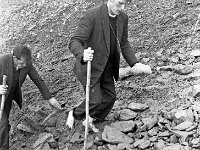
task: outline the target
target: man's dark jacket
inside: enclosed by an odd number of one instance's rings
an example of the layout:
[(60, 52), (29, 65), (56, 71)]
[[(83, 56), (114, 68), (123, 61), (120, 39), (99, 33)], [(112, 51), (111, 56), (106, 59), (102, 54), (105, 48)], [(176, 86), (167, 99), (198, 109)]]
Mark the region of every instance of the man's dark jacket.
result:
[[(44, 81), (39, 75), (35, 68), (30, 61), (25, 68), (21, 69), (20, 68), (19, 81), (19, 87), (17, 95), (14, 95), (13, 100), (15, 100), (17, 104), (18, 104), (21, 109), (22, 107), (22, 98), (21, 87), (25, 80), (27, 75), (29, 75), (30, 79), (33, 81), (40, 91), (44, 99), (50, 99), (52, 96), (47, 87)], [(0, 57), (0, 84), (2, 84), (3, 76), (3, 75), (7, 75), (7, 80), (6, 84), (8, 85), (8, 91), (6, 95), (6, 99), (10, 91), (12, 85), (13, 69), (13, 55), (11, 54), (1, 54)]]
[[(71, 52), (75, 55), (76, 59), (74, 70), (77, 77), (83, 85), (87, 85), (86, 84), (87, 64), (81, 63), (82, 55), (83, 57), (83, 52), (85, 48), (90, 47), (94, 50), (94, 54), (92, 62), (91, 79), (91, 87), (97, 82), (104, 70), (108, 60), (110, 51), (110, 29), (109, 20), (108, 9), (107, 5), (102, 5), (102, 6), (91, 9), (85, 12), (85, 14), (81, 18), (77, 29), (70, 41), (69, 48)], [(129, 43), (128, 38), (128, 16), (122, 12), (117, 17), (117, 51), (115, 55), (114, 66), (114, 72), (113, 76), (117, 82), (119, 74), (120, 50), (123, 56), (130, 66), (132, 66), (138, 62), (134, 52)]]

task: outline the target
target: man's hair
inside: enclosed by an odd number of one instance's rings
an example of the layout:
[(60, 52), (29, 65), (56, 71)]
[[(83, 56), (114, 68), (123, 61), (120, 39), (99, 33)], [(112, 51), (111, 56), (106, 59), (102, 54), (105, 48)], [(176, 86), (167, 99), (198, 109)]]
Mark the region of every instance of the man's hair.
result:
[(26, 61), (30, 61), (32, 59), (30, 47), (29, 49), (28, 47), (23, 45), (18, 45), (20, 46), (16, 46), (13, 50), (13, 57), (14, 55), (17, 59), (21, 59), (23, 57)]

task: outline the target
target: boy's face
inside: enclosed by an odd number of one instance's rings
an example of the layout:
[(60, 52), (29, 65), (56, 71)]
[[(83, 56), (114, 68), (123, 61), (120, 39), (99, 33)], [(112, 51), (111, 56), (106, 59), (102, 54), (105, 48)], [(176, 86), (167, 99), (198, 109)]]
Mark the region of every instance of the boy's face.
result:
[(25, 58), (23, 57), (22, 57), (19, 59), (17, 59), (14, 55), (13, 58), (14, 66), (20, 69), (25, 68), (27, 64), (27, 62)]
[(122, 11), (124, 10), (127, 3), (128, 3), (127, 0), (110, 0), (109, 11), (110, 9), (110, 14), (113, 15), (119, 15), (121, 12)]

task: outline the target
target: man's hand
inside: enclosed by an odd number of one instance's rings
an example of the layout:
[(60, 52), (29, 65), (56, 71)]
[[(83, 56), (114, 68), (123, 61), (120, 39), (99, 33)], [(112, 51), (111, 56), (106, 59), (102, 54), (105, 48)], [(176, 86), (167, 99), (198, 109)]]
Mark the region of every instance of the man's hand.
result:
[(49, 102), (51, 106), (58, 109), (62, 109), (61, 106), (57, 100), (53, 97), (50, 99), (49, 98)]
[(148, 65), (140, 64), (142, 63), (137, 63), (131, 68), (132, 67), (120, 68), (119, 71), (119, 79), (124, 79), (130, 76), (134, 75), (138, 76), (137, 75), (147, 74), (151, 74), (152, 73), (151, 69)]
[(137, 63), (131, 68), (129, 73), (132, 74), (151, 74), (152, 73), (151, 68), (147, 65), (141, 63)]
[(1, 85), (0, 86), (0, 95), (3, 95), (7, 93), (7, 87), (9, 86), (5, 85), (7, 86)]
[(92, 50), (89, 46), (89, 48), (84, 50), (83, 56), (83, 60), (84, 62), (91, 61), (92, 61), (93, 57), (94, 50)]

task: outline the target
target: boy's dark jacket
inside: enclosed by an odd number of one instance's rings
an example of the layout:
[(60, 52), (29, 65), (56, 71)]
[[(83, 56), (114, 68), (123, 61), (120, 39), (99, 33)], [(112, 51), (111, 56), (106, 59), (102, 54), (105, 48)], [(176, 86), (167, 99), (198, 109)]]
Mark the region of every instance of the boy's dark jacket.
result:
[[(22, 107), (22, 98), (21, 87), (25, 80), (28, 74), (30, 78), (33, 81), (40, 91), (44, 99), (47, 100), (51, 98), (52, 96), (47, 87), (44, 81), (39, 75), (35, 68), (31, 62), (29, 62), (25, 68), (21, 69), (20, 68), (19, 83), (19, 87), (18, 91), (20, 91), (15, 95), (14, 96), (13, 100), (15, 100), (17, 104), (18, 104), (21, 109)], [(6, 95), (6, 99), (8, 95), (12, 85), (13, 67), (13, 55), (11, 54), (0, 54), (0, 84), (2, 84), (3, 79), (3, 75), (7, 75), (7, 80), (6, 85), (8, 85), (8, 91)], [(1, 102), (1, 98), (0, 100)]]

